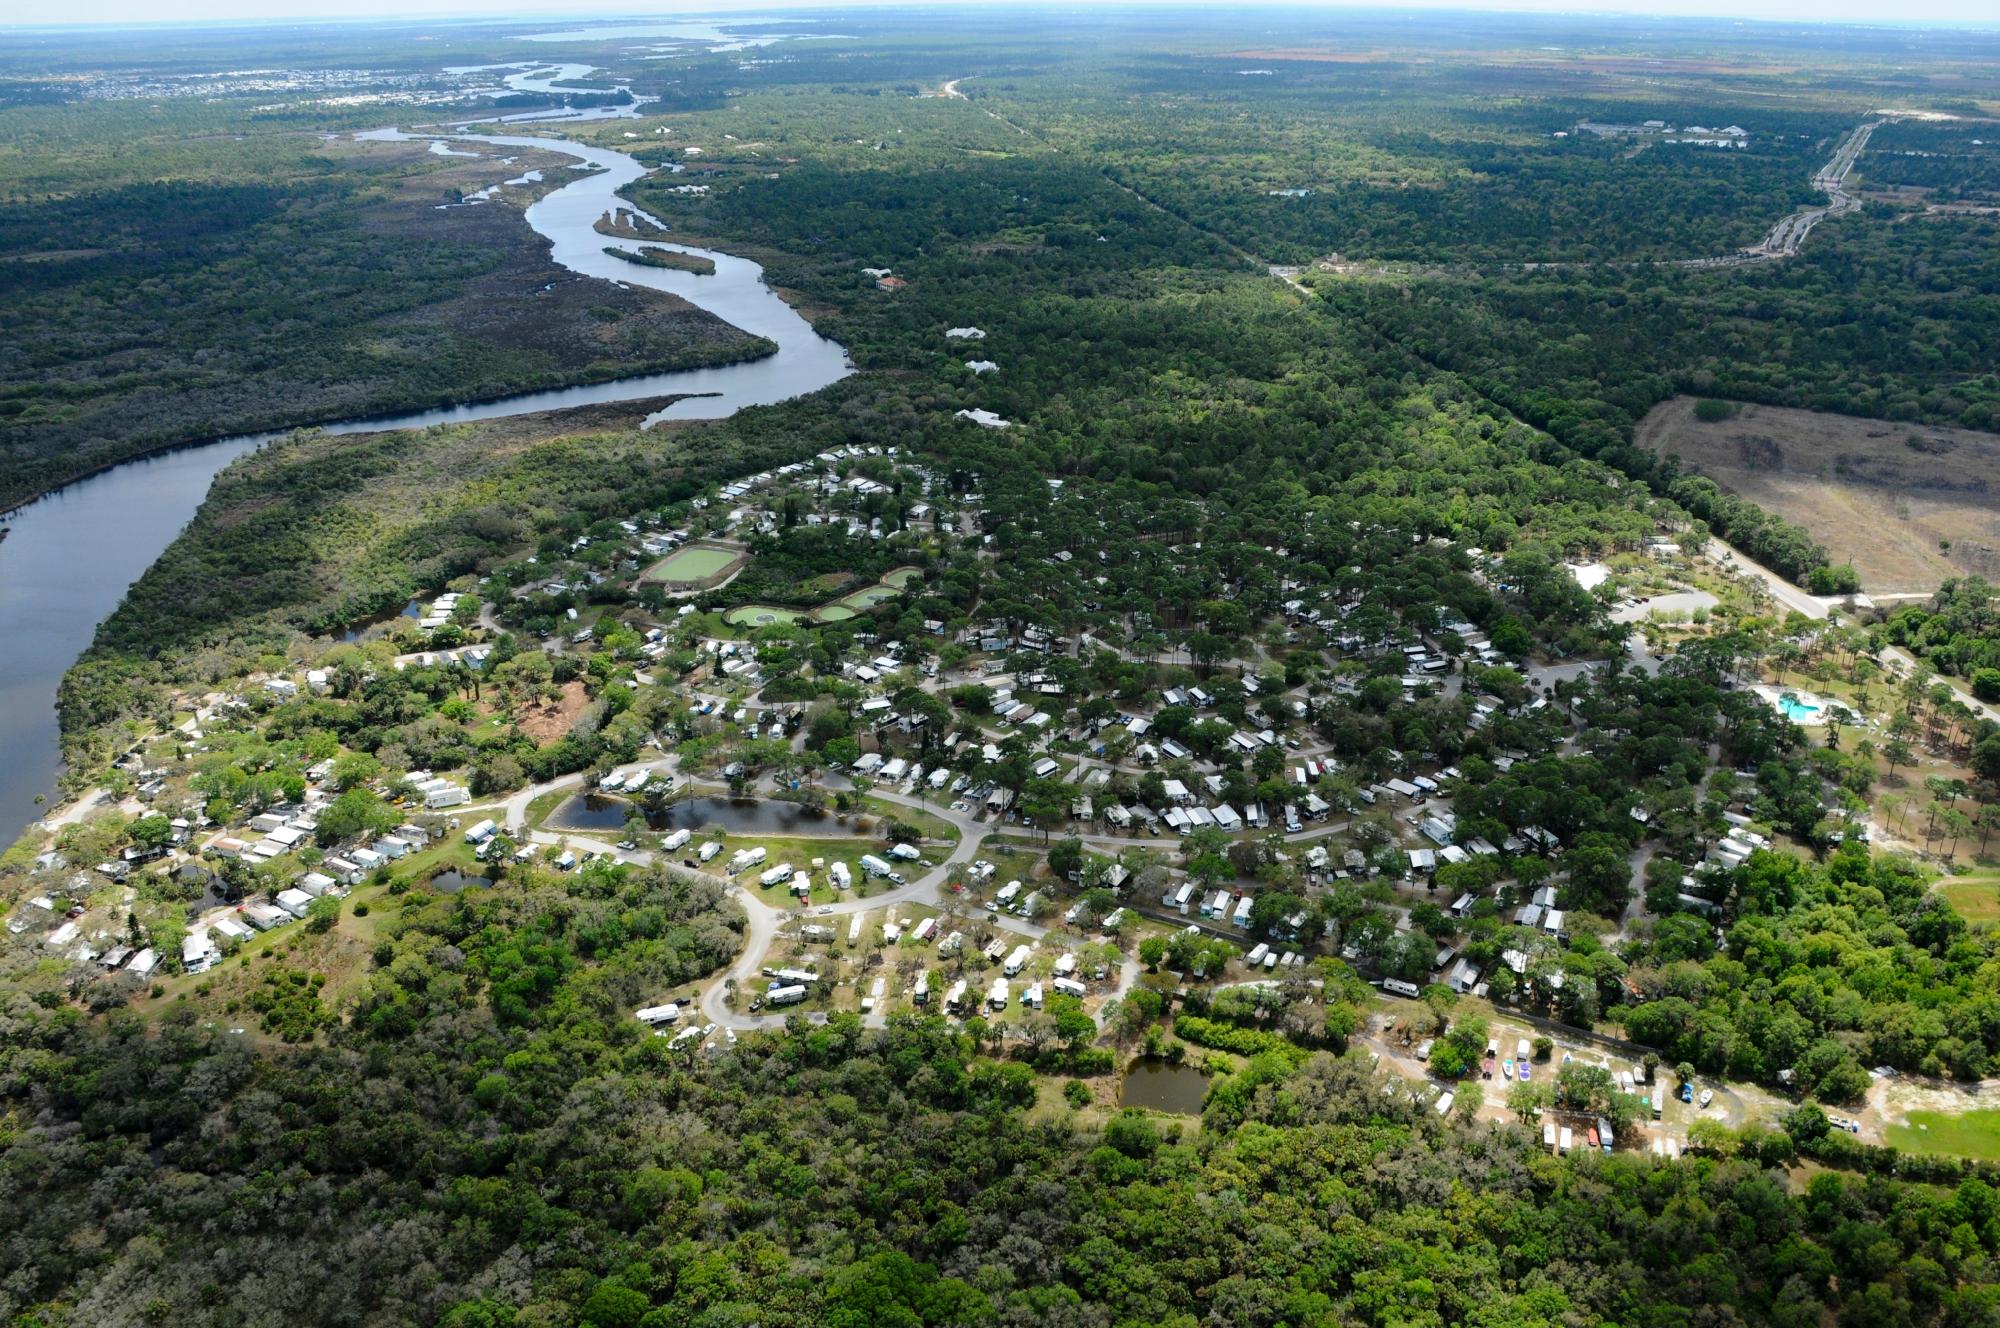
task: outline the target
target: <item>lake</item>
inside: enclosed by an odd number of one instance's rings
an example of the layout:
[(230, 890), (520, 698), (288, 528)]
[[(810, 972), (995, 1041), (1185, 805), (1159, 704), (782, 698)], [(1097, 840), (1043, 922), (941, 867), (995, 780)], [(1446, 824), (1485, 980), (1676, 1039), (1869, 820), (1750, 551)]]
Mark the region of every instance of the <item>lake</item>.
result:
[(1208, 1076), (1189, 1066), (1170, 1064), (1163, 1060), (1141, 1060), (1133, 1062), (1121, 1084), (1120, 1105), (1186, 1115), (1199, 1115), (1209, 1086)]
[[(0, 755), (0, 846), (12, 841), (41, 813), (33, 799), (52, 792), (61, 770), (54, 705), (61, 676), (88, 646), (99, 624), (194, 515), (219, 470), (288, 430), (222, 439), (122, 465), (58, 490), (11, 514), (0, 554)], [(574, 406), (691, 394), (647, 419), (721, 419), (746, 406), (776, 403), (823, 388), (853, 371), (843, 347), (821, 336), (764, 284), (761, 266), (727, 254), (670, 245), (715, 262), (714, 276), (634, 265), (606, 255), (594, 221), (613, 207), (635, 210), (615, 192), (649, 171), (626, 154), (548, 137), (478, 135), (449, 130), (416, 135), (391, 129), (357, 136), (553, 150), (574, 156), (589, 172), (538, 200), (525, 214), (530, 227), (550, 241), (554, 262), (588, 276), (669, 292), (778, 347), (776, 354), (742, 364), (648, 375), (391, 416), (315, 426), (334, 434), (464, 423)]]

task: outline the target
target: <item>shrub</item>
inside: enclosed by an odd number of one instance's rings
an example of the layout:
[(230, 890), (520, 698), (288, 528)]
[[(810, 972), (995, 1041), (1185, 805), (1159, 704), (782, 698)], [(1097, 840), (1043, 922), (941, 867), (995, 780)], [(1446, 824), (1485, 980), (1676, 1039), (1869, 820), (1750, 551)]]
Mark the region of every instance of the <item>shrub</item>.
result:
[(1184, 1013), (1175, 1020), (1174, 1031), (1187, 1042), (1244, 1056), (1254, 1056), (1268, 1052), (1295, 1059), (1304, 1059), (1306, 1052), (1279, 1034), (1265, 1031), (1238, 1027)]

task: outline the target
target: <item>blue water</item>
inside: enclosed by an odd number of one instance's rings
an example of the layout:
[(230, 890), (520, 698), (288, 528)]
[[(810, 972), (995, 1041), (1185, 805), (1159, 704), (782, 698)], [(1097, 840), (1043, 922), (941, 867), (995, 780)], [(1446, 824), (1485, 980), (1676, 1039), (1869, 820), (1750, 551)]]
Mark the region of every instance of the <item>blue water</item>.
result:
[(1790, 694), (1780, 697), (1779, 707), (1786, 717), (1796, 723), (1803, 723), (1818, 716), (1821, 708), (1817, 705), (1805, 703)]

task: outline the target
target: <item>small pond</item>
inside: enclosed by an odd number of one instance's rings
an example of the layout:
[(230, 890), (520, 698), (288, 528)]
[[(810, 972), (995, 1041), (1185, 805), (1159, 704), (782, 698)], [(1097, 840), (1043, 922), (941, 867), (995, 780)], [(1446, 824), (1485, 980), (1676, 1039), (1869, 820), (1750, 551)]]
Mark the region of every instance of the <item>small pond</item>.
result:
[[(716, 824), (727, 834), (754, 836), (793, 836), (830, 837), (860, 833), (856, 821), (841, 822), (831, 814), (813, 812), (797, 804), (777, 801), (735, 800), (719, 797), (690, 797), (646, 816), (654, 831), (697, 830)], [(622, 831), (633, 804), (622, 798), (581, 792), (560, 804), (545, 824), (551, 829), (589, 831)]]
[(494, 878), (464, 873), (453, 868), (428, 878), (427, 884), (443, 893), (454, 894), (468, 888), (484, 888), (493, 886)]
[(384, 612), (362, 620), (349, 626), (338, 635), (342, 643), (353, 643), (360, 640), (367, 631), (400, 618), (421, 619), (426, 613), (430, 601), (419, 599), (409, 600), (400, 610)]
[(1186, 1065), (1174, 1065), (1161, 1060), (1144, 1059), (1133, 1062), (1121, 1084), (1120, 1105), (1187, 1115), (1199, 1115), (1209, 1086), (1208, 1077), (1198, 1070)]

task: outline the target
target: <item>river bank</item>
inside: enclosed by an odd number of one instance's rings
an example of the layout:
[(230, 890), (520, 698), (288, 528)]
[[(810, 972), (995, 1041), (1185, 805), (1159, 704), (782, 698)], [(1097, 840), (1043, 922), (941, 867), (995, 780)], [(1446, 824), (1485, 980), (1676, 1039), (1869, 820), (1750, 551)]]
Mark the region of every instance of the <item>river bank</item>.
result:
[[(12, 758), (0, 767), (0, 843), (14, 839), (36, 818), (39, 797), (54, 790), (61, 773), (55, 700), (62, 679), (133, 583), (188, 524), (222, 467), (295, 429), (285, 428), (170, 447), (110, 466), (39, 497), (11, 513), (0, 556), (0, 666), (0, 748)], [(820, 335), (764, 283), (760, 265), (718, 251), (689, 251), (714, 263), (713, 275), (631, 264), (606, 255), (596, 221), (612, 210), (637, 211), (618, 191), (649, 174), (649, 169), (623, 153), (551, 137), (480, 134), (451, 129), (409, 133), (392, 128), (354, 136), (361, 142), (448, 142), (477, 149), (534, 149), (569, 155), (586, 173), (532, 203), (524, 215), (531, 229), (548, 242), (553, 263), (583, 277), (666, 292), (775, 347), (770, 355), (735, 363), (646, 374), (378, 417), (304, 422), (334, 436), (472, 422), (588, 406), (667, 399), (640, 424), (722, 419), (748, 406), (770, 404), (818, 390), (853, 372), (845, 349)]]

